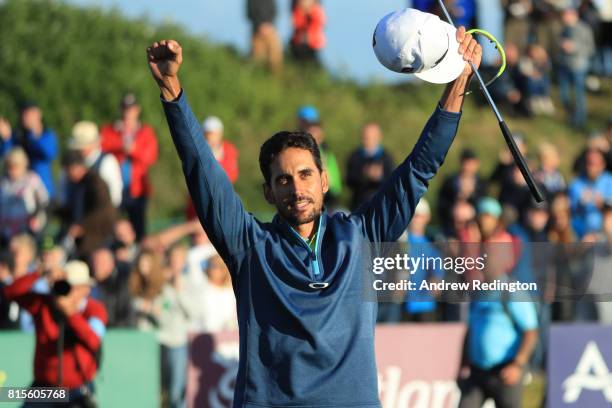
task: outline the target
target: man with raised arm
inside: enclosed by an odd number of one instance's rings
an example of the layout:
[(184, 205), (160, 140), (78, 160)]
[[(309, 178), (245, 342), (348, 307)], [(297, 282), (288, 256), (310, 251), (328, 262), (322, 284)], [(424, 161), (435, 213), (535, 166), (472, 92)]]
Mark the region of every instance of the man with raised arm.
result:
[[(364, 242), (395, 242), (408, 225), (418, 201), (443, 162), (457, 131), (464, 93), (472, 72), (467, 64), (462, 74), (448, 86), (438, 106), (426, 125), (413, 151), (393, 173), (377, 194), (351, 214), (328, 214), (323, 206), (323, 196), (328, 190), (328, 176), (322, 167), (319, 149), (311, 135), (303, 132), (277, 132), (261, 146), (259, 162), (265, 180), (263, 190), (266, 200), (276, 207), (277, 215), (271, 223), (260, 222), (247, 212), (226, 175), (202, 137), (202, 130), (187, 101), (186, 93), (181, 87), (178, 74), (183, 58), (182, 49), (175, 40), (155, 42), (147, 51), (149, 67), (161, 91), (162, 101), (172, 137), (180, 157), (185, 178), (198, 215), (211, 241), (229, 268), (237, 301), (240, 338), (240, 357), (233, 407), (380, 407), (374, 347), (376, 303), (363, 300)], [(462, 27), (457, 32), (460, 53), (479, 66), (482, 49)]]

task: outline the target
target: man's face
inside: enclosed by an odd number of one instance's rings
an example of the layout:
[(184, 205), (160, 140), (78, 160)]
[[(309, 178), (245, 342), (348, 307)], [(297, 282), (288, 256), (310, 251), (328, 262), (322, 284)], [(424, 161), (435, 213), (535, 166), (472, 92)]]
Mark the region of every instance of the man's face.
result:
[(69, 180), (74, 183), (77, 183), (81, 181), (87, 172), (87, 168), (84, 165), (80, 164), (73, 164), (69, 166), (66, 169)]
[(596, 180), (603, 172), (605, 168), (606, 164), (603, 156), (600, 152), (596, 151), (588, 151), (586, 158), (586, 169), (587, 177), (592, 180)]
[(139, 105), (129, 105), (131, 106), (127, 106), (122, 109), (122, 117), (124, 121), (129, 122), (135, 122), (139, 120), (141, 109)]
[(462, 173), (466, 175), (473, 176), (477, 174), (479, 170), (480, 166), (480, 163), (478, 159), (474, 158), (470, 158), (468, 159), (464, 159), (461, 164), (462, 172)]
[(115, 238), (126, 245), (131, 245), (135, 242), (136, 238), (134, 230), (130, 222), (126, 220), (119, 220), (115, 226)]
[(365, 149), (370, 151), (376, 149), (379, 145), (382, 139), (382, 134), (381, 130), (379, 126), (375, 124), (369, 124), (364, 127), (362, 133), (362, 144)]
[(481, 234), (485, 237), (489, 237), (493, 234), (496, 229), (498, 225), (498, 218), (488, 213), (484, 213), (479, 215), (477, 220), (480, 228)]
[(206, 139), (208, 143), (211, 148), (217, 148), (221, 145), (223, 138), (223, 132), (221, 131), (210, 131), (208, 132), (204, 132), (205, 139)]
[(42, 120), (42, 111), (37, 107), (30, 107), (23, 110), (21, 114), (21, 118), (22, 124), (26, 129), (30, 129), (40, 124)]
[(100, 249), (93, 252), (92, 257), (92, 269), (94, 274), (94, 278), (99, 282), (105, 281), (112, 273), (115, 267), (114, 259), (111, 251), (107, 249)]
[(77, 303), (81, 301), (89, 296), (91, 290), (90, 286), (86, 285), (76, 285), (71, 288), (70, 296), (76, 299)]
[(533, 208), (528, 211), (528, 222), (531, 229), (535, 231), (543, 231), (547, 224), (549, 219), (549, 215), (547, 211), (542, 209), (537, 209)]
[(288, 148), (281, 152), (270, 166), (271, 173), (270, 184), (264, 184), (264, 194), (267, 201), (275, 206), (279, 214), (292, 226), (307, 224), (314, 221), (322, 211), (324, 194), (329, 190), (327, 174), (318, 170), (313, 157), (310, 151), (298, 148)]

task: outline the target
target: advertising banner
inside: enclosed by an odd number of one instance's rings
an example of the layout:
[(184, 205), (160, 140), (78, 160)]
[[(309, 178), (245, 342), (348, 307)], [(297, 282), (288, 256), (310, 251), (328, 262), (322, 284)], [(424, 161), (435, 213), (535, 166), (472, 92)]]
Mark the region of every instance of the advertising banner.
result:
[[(407, 325), (379, 325), (377, 329), (376, 344), (380, 398), (384, 408), (453, 408), (457, 406), (460, 394), (455, 381), (460, 361), (465, 327), (460, 324), (433, 324)], [(215, 335), (201, 334), (191, 336), (190, 349), (190, 365), (188, 375), (187, 395), (188, 407), (231, 408), (235, 378), (238, 368), (238, 333), (232, 332)]]
[(612, 406), (612, 326), (588, 325), (574, 325), (552, 325), (550, 333), (548, 364), (548, 406), (552, 408), (575, 407), (584, 407), (595, 408)]

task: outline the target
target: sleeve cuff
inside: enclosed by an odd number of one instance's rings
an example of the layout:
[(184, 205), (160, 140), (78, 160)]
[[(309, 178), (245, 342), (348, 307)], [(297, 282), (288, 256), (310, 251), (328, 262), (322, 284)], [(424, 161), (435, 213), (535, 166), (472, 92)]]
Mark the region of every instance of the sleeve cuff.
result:
[(179, 104), (184, 101), (185, 97), (184, 94), (184, 90), (181, 88), (180, 92), (178, 96), (178, 97), (173, 100), (169, 101), (165, 100), (161, 94), (160, 95), (160, 99), (163, 104), (169, 104), (167, 105), (175, 104)]
[(443, 108), (439, 102), (436, 109), (436, 114), (440, 115), (442, 117), (449, 119), (455, 119), (457, 120), (461, 118), (462, 114), (462, 110), (459, 112), (451, 112), (443, 109)]

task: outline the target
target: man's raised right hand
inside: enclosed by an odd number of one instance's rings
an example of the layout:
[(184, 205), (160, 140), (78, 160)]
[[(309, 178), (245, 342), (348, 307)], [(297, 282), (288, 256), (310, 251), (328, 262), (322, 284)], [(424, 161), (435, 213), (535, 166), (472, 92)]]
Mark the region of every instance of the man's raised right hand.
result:
[(163, 98), (167, 100), (174, 100), (179, 96), (181, 89), (180, 83), (178, 79), (178, 72), (182, 63), (182, 49), (179, 43), (173, 40), (162, 40), (153, 44), (147, 48), (147, 58), (150, 70), (162, 93)]

